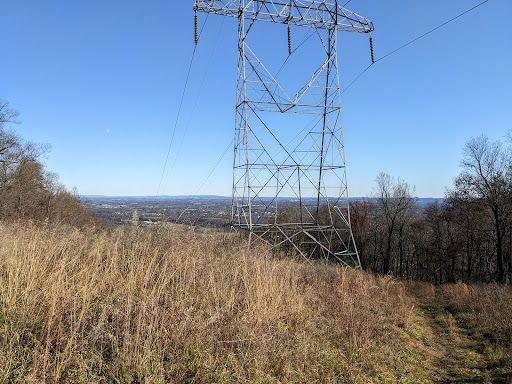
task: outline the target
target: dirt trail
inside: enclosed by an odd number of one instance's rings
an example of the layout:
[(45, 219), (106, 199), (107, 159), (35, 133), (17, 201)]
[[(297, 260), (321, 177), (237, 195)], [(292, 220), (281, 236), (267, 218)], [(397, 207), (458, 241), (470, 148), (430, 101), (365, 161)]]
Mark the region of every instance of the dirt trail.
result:
[(436, 367), (436, 376), (433, 381), (440, 384), (471, 383), (499, 383), (491, 378), (486, 370), (487, 360), (484, 354), (484, 346), (473, 339), (471, 333), (457, 316), (448, 298), (444, 296), (440, 290), (436, 289), (435, 294), (430, 297), (420, 297), (419, 309), (422, 313), (428, 335), (428, 341), (426, 342), (427, 352), (431, 357)]

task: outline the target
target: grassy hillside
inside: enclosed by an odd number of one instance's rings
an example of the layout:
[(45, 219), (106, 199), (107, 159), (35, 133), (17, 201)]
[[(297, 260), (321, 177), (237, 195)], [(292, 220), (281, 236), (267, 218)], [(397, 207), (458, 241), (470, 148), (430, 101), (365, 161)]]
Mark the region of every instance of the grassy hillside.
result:
[[(271, 256), (264, 249), (255, 249), (249, 254), (232, 235), (218, 233), (199, 233), (162, 227), (152, 231), (99, 231), (0, 223), (0, 383), (161, 383), (178, 382), (201, 383), (213, 382), (298, 383), (431, 383), (468, 377), (475, 382), (511, 382), (512, 378), (511, 340), (512, 336), (512, 289), (503, 287), (454, 285), (437, 288), (427, 284), (411, 283), (327, 265), (309, 265), (288, 258)], [(454, 358), (442, 360), (452, 353)]]

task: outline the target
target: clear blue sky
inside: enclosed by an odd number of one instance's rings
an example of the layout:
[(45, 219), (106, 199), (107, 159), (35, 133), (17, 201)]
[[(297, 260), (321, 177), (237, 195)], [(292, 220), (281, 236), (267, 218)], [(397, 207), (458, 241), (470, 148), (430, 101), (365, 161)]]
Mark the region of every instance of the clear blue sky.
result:
[[(0, 97), (20, 111), (22, 124), (14, 128), (27, 140), (52, 144), (52, 150), (45, 160), (48, 169), (58, 173), (62, 182), (69, 188), (77, 187), (80, 194), (131, 195), (156, 195), (168, 149), (193, 48), (193, 0), (94, 0), (82, 1), (0, 0)], [(512, 0), (490, 0), (486, 4), (375, 65), (342, 97), (343, 113), (350, 196), (366, 196), (372, 191), (377, 173), (383, 171), (415, 185), (419, 197), (442, 197), (458, 173), (463, 146), (471, 137), (485, 134), (500, 141), (512, 126), (512, 38), (509, 28), (512, 17)], [(199, 45), (168, 165), (160, 193), (170, 195), (193, 194), (233, 137), (236, 76), (236, 19), (210, 15)], [(373, 34), (376, 59), (480, 2), (476, 0), (386, 1), (374, 0), (352, 0), (347, 8), (372, 20), (376, 29)], [(367, 36), (345, 33), (340, 35), (339, 45), (342, 89), (370, 63)], [(231, 148), (199, 193), (205, 194), (231, 195), (232, 153)], [(270, 40), (278, 38), (270, 33), (260, 38)]]

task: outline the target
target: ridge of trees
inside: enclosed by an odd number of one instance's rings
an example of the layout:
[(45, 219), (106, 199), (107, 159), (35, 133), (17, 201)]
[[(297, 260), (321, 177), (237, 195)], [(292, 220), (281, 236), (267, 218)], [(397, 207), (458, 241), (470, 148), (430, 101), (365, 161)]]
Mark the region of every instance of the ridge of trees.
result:
[(68, 224), (80, 227), (92, 225), (101, 226), (102, 222), (91, 214), (84, 206), (78, 197), (68, 191), (59, 182), (56, 174), (45, 170), (40, 158), (49, 151), (49, 146), (27, 142), (11, 129), (7, 128), (9, 124), (19, 124), (18, 118), (19, 113), (11, 107), (8, 102), (0, 100), (0, 220), (30, 220), (40, 222)]
[(498, 141), (491, 141), (483, 135), (467, 141), (461, 162), (462, 172), (455, 178), (453, 188), (447, 191), (445, 201), (433, 203), (420, 210), (415, 202), (414, 188), (402, 180), (383, 173), (376, 178), (377, 187), (371, 199), (351, 202), (351, 221), (363, 268), (375, 272), (440, 284), (458, 281), (512, 283), (512, 151)]

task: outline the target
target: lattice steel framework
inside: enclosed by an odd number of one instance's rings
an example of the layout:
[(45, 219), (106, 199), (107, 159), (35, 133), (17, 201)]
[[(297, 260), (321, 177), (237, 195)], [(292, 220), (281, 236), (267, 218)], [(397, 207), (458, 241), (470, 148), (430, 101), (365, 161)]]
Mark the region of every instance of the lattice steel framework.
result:
[[(259, 239), (274, 248), (282, 246), (292, 248), (309, 259), (316, 258), (335, 259), (351, 268), (361, 267), (351, 228), (341, 113), (337, 45), (338, 31), (369, 33), (374, 30), (372, 22), (341, 7), (336, 1), (278, 0), (196, 0), (193, 10), (238, 18), (238, 69), (232, 205), (232, 227), (249, 233), (249, 242)], [(255, 23), (260, 21), (283, 24), (289, 26), (313, 27), (325, 56), (320, 60), (320, 65), (294, 96), (290, 96), (249, 46), (248, 37)], [(283, 139), (280, 130), (287, 123), (274, 117), (294, 117), (291, 121), (300, 137), (293, 145), (285, 144), (289, 138)], [(296, 118), (304, 115), (303, 124)]]

